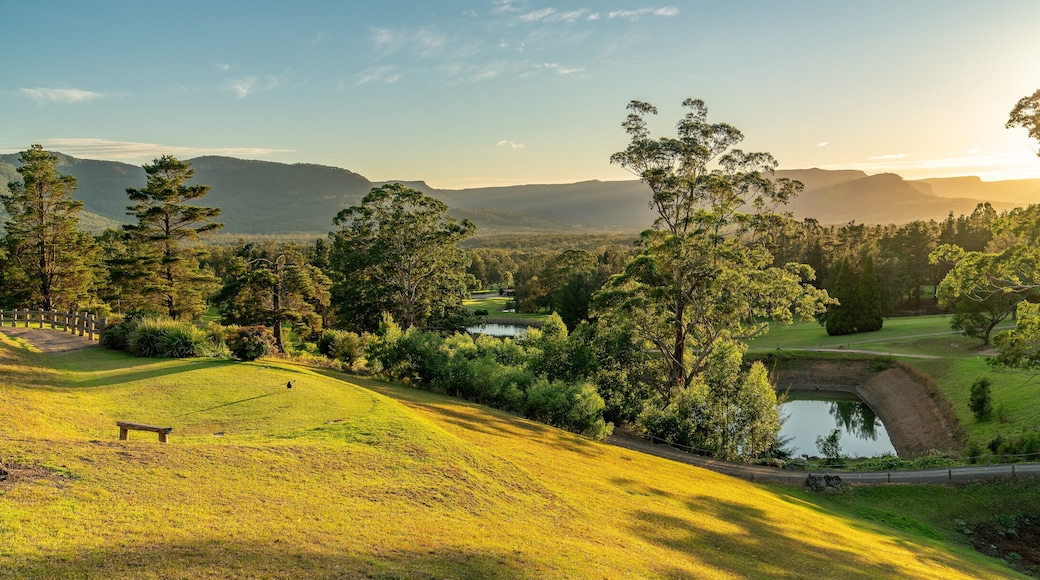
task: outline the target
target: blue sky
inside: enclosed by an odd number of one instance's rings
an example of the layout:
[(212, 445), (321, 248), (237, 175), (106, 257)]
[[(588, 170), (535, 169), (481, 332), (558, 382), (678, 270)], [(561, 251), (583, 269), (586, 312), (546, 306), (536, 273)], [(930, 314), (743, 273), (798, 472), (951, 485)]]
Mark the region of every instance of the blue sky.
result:
[(34, 143), (76, 156), (140, 164), (166, 152), (184, 158), (212, 154), (285, 162), (309, 162), (348, 168), (373, 180), (420, 179), (442, 188), (630, 178), (607, 159), (627, 143), (621, 125), (629, 99), (651, 102), (662, 111), (653, 125), (658, 135), (671, 133), (686, 96), (705, 100), (712, 120), (732, 123), (745, 133), (744, 149), (771, 152), (783, 168), (851, 168), (873, 173), (892, 171), (910, 178), (977, 174), (986, 179), (1040, 177), (1040, 158), (1024, 130), (1003, 128), (1015, 101), (1040, 88), (1040, 64), (1035, 43), (1040, 7), (1036, 0), (764, 1), (697, 2), (492, 0), (344, 2), (174, 1), (86, 1), (4, 2), (0, 88), (0, 152), (16, 152)]

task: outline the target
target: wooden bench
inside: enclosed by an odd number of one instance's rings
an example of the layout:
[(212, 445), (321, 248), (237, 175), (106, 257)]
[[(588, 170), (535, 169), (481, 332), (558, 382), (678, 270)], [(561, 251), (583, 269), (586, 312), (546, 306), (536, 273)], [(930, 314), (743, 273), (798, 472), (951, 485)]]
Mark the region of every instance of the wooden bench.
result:
[(135, 430), (150, 431), (158, 433), (159, 443), (168, 443), (167, 436), (172, 430), (172, 427), (162, 427), (142, 424), (138, 423), (122, 421), (117, 421), (117, 425), (120, 429), (119, 440), (128, 440), (128, 430)]

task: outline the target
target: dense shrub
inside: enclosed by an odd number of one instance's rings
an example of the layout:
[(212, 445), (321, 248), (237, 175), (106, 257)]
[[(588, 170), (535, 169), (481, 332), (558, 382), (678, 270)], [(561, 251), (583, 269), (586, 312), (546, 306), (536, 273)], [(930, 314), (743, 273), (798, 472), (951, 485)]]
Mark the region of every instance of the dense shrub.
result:
[(229, 331), (227, 338), (227, 345), (233, 357), (243, 361), (252, 361), (271, 354), (275, 348), (275, 339), (271, 330), (263, 326), (249, 326), (235, 328)]
[(162, 344), (162, 356), (166, 358), (184, 358), (204, 356), (212, 351), (212, 345), (206, 332), (189, 323), (180, 323), (169, 328), (163, 337)]
[(214, 344), (209, 334), (199, 329), (189, 322), (176, 321), (163, 317), (143, 317), (129, 316), (123, 320), (108, 326), (103, 333), (101, 343), (106, 348), (128, 352), (137, 356), (148, 357), (180, 358), (204, 356), (214, 352)]
[(351, 365), (358, 361), (364, 354), (365, 342), (361, 336), (353, 332), (346, 331), (324, 330), (318, 338), (316, 345), (319, 353), (329, 358), (339, 360)]
[(992, 453), (996, 455), (1009, 455), (1030, 456), (1021, 458), (1032, 461), (1036, 460), (1040, 454), (1040, 431), (1029, 431), (1016, 436), (1006, 437), (999, 434), (991, 440), (987, 446)]
[(129, 337), (129, 352), (139, 357), (160, 357), (165, 355), (165, 336), (175, 328), (179, 323), (166, 318), (145, 318), (140, 320), (137, 326)]
[(131, 317), (111, 323), (104, 329), (100, 339), (100, 345), (110, 349), (124, 352), (129, 350), (129, 342), (130, 336), (137, 327), (139, 320)]
[(546, 333), (535, 332), (535, 341), (518, 342), (483, 336), (475, 340), (467, 334), (456, 334), (445, 338), (436, 333), (414, 329), (403, 332), (385, 320), (381, 330), (370, 338), (366, 353), (373, 368), (380, 368), (385, 375), (419, 387), (439, 391), (515, 413), (594, 438), (604, 438), (613, 427), (603, 420), (604, 402), (593, 384), (581, 381), (566, 381), (556, 377), (569, 374), (576, 357), (579, 367), (587, 364), (581, 356), (569, 358), (570, 354), (583, 353), (582, 345), (568, 347), (566, 329), (562, 324)]
[(991, 380), (987, 377), (983, 377), (974, 381), (970, 389), (969, 406), (977, 420), (982, 421), (990, 418), (993, 411), (991, 389)]

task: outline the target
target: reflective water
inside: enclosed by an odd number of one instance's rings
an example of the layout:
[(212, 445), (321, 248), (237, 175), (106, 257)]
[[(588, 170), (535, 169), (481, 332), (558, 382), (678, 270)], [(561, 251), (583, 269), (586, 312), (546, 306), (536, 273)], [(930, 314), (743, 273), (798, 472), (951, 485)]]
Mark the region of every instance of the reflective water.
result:
[(887, 453), (896, 453), (884, 425), (871, 408), (852, 393), (825, 391), (790, 391), (788, 399), (781, 408), (781, 414), (788, 417), (781, 430), (780, 439), (791, 438), (786, 447), (794, 450), (792, 456), (811, 455), (821, 456), (816, 446), (816, 437), (827, 437), (834, 428), (841, 429), (840, 445), (843, 455), (850, 457), (871, 457)]
[(515, 337), (524, 335), (527, 331), (527, 327), (514, 325), (500, 324), (493, 323), (480, 326), (467, 327), (467, 331), (476, 334), (482, 334), (499, 337)]

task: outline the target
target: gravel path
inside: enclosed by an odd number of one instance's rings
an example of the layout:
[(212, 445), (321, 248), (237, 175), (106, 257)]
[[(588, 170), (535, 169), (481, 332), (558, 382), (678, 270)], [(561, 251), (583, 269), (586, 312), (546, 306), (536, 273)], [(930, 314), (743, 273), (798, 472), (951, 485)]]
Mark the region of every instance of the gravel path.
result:
[(97, 346), (97, 341), (59, 330), (46, 328), (2, 327), (0, 332), (8, 336), (22, 339), (40, 351), (48, 353), (74, 351)]

